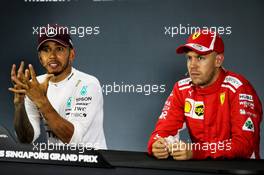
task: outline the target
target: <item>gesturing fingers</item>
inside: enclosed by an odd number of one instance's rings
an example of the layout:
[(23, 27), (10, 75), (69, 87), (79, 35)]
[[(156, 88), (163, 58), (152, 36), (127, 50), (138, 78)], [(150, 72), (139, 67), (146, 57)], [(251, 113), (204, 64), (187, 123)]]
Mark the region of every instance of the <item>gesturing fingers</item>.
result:
[(30, 77), (30, 73), (28, 69), (26, 69), (25, 72), (25, 81), (28, 85), (29, 83)]
[(26, 85), (28, 81), (26, 80), (29, 80), (30, 76), (27, 76), (26, 78), (26, 71), (24, 75), (24, 63), (25, 65), (24, 61), (22, 61), (16, 73), (16, 65), (14, 64), (12, 65), (11, 72), (11, 79), (13, 84), (17, 84), (16, 83), (14, 80), (16, 79), (20, 81), (20, 82), (25, 84), (26, 82)]
[(26, 90), (24, 89), (18, 89), (12, 88), (8, 88), (9, 91), (20, 94), (26, 94)]
[(12, 81), (17, 85), (18, 85), (23, 89), (28, 89), (28, 85), (23, 83), (15, 76), (10, 78), (12, 79)]
[(32, 81), (32, 82), (37, 83), (38, 83), (38, 81), (36, 77), (36, 74), (32, 65), (30, 63), (29, 66), (29, 70)]
[(22, 79), (23, 81), (24, 75), (23, 73), (24, 69), (24, 61), (22, 61), (18, 70), (17, 77), (18, 79)]
[[(11, 70), (11, 77), (10, 77), (12, 81), (13, 76), (14, 77), (16, 77), (16, 66), (17, 65), (13, 64)], [(12, 82), (14, 83), (13, 80)]]

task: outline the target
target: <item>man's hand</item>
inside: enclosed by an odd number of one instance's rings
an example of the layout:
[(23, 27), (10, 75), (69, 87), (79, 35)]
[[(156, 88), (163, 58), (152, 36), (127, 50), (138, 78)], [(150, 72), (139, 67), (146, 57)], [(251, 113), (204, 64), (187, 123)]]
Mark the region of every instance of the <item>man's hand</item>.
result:
[(40, 108), (44, 105), (45, 105), (48, 99), (47, 98), (47, 92), (49, 81), (53, 76), (52, 74), (47, 75), (47, 76), (44, 82), (43, 83), (39, 83), (36, 77), (36, 75), (33, 67), (30, 63), (29, 65), (29, 70), (31, 78), (31, 81), (27, 81), (25, 88), (26, 88), (26, 94), (33, 102), (39, 108)]
[[(20, 101), (23, 96), (24, 99), (23, 95), (27, 95), (38, 108), (42, 107), (47, 101), (47, 96), (46, 98), (47, 93), (48, 85), (49, 80), (54, 76), (51, 74), (49, 74), (44, 82), (40, 84), (37, 79), (36, 76), (33, 66), (29, 63), (29, 69), (25, 69), (25, 73), (23, 73), (24, 63), (22, 62), (18, 71), (18, 76), (16, 76), (15, 71), (15, 66), (13, 65), (11, 73), (11, 78), (15, 85), (14, 88), (10, 88), (8, 89), (16, 94), (20, 94), (20, 96), (15, 96), (15, 101)], [(31, 76), (31, 80), (29, 80), (30, 78)]]
[(72, 123), (61, 117), (53, 107), (49, 101), (47, 97), (47, 92), (49, 81), (54, 75), (51, 74), (47, 75), (45, 80), (43, 83), (39, 83), (36, 77), (36, 75), (33, 67), (30, 63), (28, 69), (24, 70), (24, 64), (22, 61), (18, 71), (16, 75), (16, 68), (13, 64), (11, 72), (11, 77), (14, 87), (8, 89), (16, 94), (15, 95), (14, 103), (19, 105), (15, 105), (15, 113), (14, 124), (17, 135), (19, 139), (22, 143), (31, 143), (34, 137), (34, 130), (30, 122), (25, 109), (24, 102), (24, 96), (26, 95), (37, 107), (39, 111), (45, 119), (49, 127), (54, 134), (64, 143), (69, 143), (72, 137), (74, 131), (74, 127)]
[(10, 77), (12, 81), (14, 87), (13, 88), (9, 88), (10, 91), (14, 92), (14, 104), (19, 104), (24, 103), (24, 100), (25, 92), (20, 85), (16, 84), (14, 80), (15, 79), (19, 80), (21, 82), (25, 82), (27, 77), (28, 79), (29, 77), (29, 73), (27, 69), (24, 75), (24, 62), (22, 61), (16, 74), (16, 65), (14, 64), (12, 65), (11, 72), (11, 77)]
[[(25, 109), (24, 103), (24, 99), (26, 92), (24, 88), (23, 90), (23, 84), (29, 81), (29, 71), (27, 68), (24, 73), (24, 62), (22, 61), (17, 72), (16, 71), (16, 65), (14, 64), (12, 65), (11, 72), (11, 79), (13, 84), (13, 88), (9, 88), (10, 91), (14, 92), (14, 108), (15, 106), (14, 115), (14, 126), (18, 139), (21, 143), (31, 143), (33, 139), (34, 135), (34, 131), (32, 126), (29, 120)], [(16, 82), (20, 82), (19, 84)]]
[(155, 157), (159, 159), (164, 159), (168, 158), (169, 154), (168, 147), (168, 145), (165, 139), (164, 138), (160, 138), (152, 144), (152, 152)]
[(191, 144), (183, 143), (185, 142), (179, 141), (181, 142), (177, 142), (173, 143), (170, 155), (174, 158), (172, 159), (179, 160), (188, 160), (192, 158), (192, 155)]

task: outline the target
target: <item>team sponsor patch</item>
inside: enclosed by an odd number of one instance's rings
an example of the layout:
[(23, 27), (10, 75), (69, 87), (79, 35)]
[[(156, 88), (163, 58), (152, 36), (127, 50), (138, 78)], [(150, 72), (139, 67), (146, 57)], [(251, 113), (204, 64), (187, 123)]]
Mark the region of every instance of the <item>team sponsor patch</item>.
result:
[(241, 115), (245, 115), (253, 117), (254, 117), (258, 116), (256, 114), (246, 110), (247, 109), (240, 109), (240, 113)]
[(171, 105), (171, 101), (170, 100), (166, 100), (164, 107), (163, 107), (161, 115), (160, 114), (159, 119), (166, 119), (167, 113), (168, 115), (168, 110), (169, 110)]
[(193, 92), (192, 88), (191, 90), (188, 91), (189, 95), (189, 97), (191, 97)]
[(192, 104), (188, 101), (185, 101), (185, 104), (184, 109), (185, 113), (190, 113), (192, 108)]
[(226, 76), (224, 82), (225, 83), (229, 83), (237, 89), (242, 85), (242, 83), (238, 78), (231, 76)]
[(246, 101), (253, 102), (253, 98), (252, 95), (246, 94), (239, 94), (239, 100), (242, 101)]
[(257, 115), (251, 112), (249, 112), (245, 113), (249, 116), (253, 117), (257, 117)]
[(167, 111), (163, 111), (159, 117), (159, 119), (166, 119), (167, 113)]
[(72, 104), (72, 97), (69, 97), (66, 103), (67, 108), (70, 108)]
[(191, 78), (186, 78), (182, 80), (181, 79), (178, 83), (178, 86), (188, 85), (191, 81)]
[(88, 86), (83, 86), (80, 91), (80, 95), (83, 96), (85, 96), (87, 94), (87, 90)]
[(79, 106), (86, 106), (90, 104), (91, 103), (85, 103), (79, 102), (81, 103), (77, 103), (74, 105)]
[(171, 102), (167, 100), (165, 103), (164, 108), (163, 106), (163, 110), (169, 110), (170, 108)]
[(185, 104), (184, 108), (185, 116), (186, 116), (196, 119), (204, 119), (204, 113), (205, 107), (203, 101), (194, 101), (193, 99), (187, 98), (185, 100)]
[(224, 92), (220, 94), (220, 99), (221, 105), (223, 105), (225, 101), (225, 92)]
[(204, 105), (202, 104), (196, 104), (195, 107), (195, 114), (200, 117), (201, 116), (205, 115), (204, 114)]
[(86, 109), (86, 107), (80, 106), (75, 106), (74, 111), (79, 111), (84, 112)]
[(240, 114), (242, 115), (246, 115), (246, 113), (245, 109), (240, 109)]
[(206, 49), (201, 45), (197, 44), (196, 44), (190, 44), (191, 46), (192, 47), (197, 50), (202, 51)]
[(86, 114), (82, 115), (76, 114), (79, 113), (84, 113), (86, 111), (87, 107), (92, 101), (92, 97), (88, 96), (88, 97), (86, 96), (84, 97), (80, 97), (76, 98), (72, 97), (69, 97), (66, 102), (65, 112), (65, 116), (84, 117), (86, 116)]
[(247, 131), (255, 132), (254, 131), (254, 125), (250, 117), (248, 117), (244, 124), (242, 128), (242, 130)]
[(159, 117), (159, 119), (166, 119), (166, 117), (168, 113), (168, 111), (163, 111)]
[(92, 101), (92, 97), (88, 96), (90, 97), (80, 97), (76, 98), (76, 103), (79, 102), (85, 102), (90, 103)]
[(71, 113), (71, 116), (74, 117), (86, 117), (87, 115), (88, 114), (84, 113), (74, 112), (76, 113)]
[(245, 108), (255, 109), (254, 108), (254, 103), (253, 102), (245, 101), (240, 101), (239, 104)]

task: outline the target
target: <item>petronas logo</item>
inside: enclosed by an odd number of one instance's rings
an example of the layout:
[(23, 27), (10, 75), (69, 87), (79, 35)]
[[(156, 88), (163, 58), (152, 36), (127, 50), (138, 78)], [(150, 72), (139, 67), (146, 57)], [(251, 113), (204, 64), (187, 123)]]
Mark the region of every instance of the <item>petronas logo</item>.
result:
[(80, 92), (81, 96), (85, 96), (87, 93), (87, 86), (83, 86)]
[(66, 105), (69, 109), (71, 107), (72, 99), (72, 97), (69, 97), (67, 101)]

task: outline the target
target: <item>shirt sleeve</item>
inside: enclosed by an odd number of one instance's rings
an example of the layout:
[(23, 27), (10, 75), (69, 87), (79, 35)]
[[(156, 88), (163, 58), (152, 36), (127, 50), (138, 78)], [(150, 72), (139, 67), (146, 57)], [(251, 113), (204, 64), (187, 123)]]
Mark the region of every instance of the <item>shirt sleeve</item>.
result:
[(33, 102), (26, 96), (25, 97), (25, 104), (24, 102), (26, 112), (29, 120), (33, 128), (34, 132), (33, 142), (39, 137), (40, 133), (40, 117), (41, 117), (39, 112), (37, 108)]
[[(230, 113), (231, 131), (231, 135), (230, 139), (221, 142), (215, 143), (207, 143), (217, 145), (218, 150), (217, 148), (214, 153), (210, 150), (193, 149), (193, 159), (204, 159), (210, 157), (215, 159), (222, 158), (232, 159), (235, 158), (254, 158), (259, 159), (260, 129), (260, 123), (262, 119), (262, 106), (260, 101), (255, 91), (252, 86), (248, 83), (240, 87), (236, 92), (230, 102), (231, 111)], [(203, 142), (198, 144), (204, 144)], [(219, 147), (220, 143), (222, 146)]]
[(152, 155), (152, 145), (158, 138), (162, 137), (162, 138), (170, 136), (175, 136), (177, 137), (179, 132), (184, 126), (184, 105), (181, 101), (181, 99), (177, 83), (176, 83), (170, 95), (167, 99), (157, 122), (155, 128), (150, 137), (148, 144), (148, 153)]
[[(89, 134), (95, 134), (93, 129), (94, 127), (93, 125), (98, 125), (97, 129), (103, 129), (103, 99), (102, 92), (100, 84), (92, 83), (92, 84), (80, 86), (77, 90), (75, 94), (74, 101), (74, 105), (73, 105), (70, 117), (69, 116), (68, 121), (72, 123), (74, 127), (74, 132), (71, 139), (69, 143), (82, 143), (85, 135), (88, 133)], [(102, 115), (97, 115), (100, 114)]]

